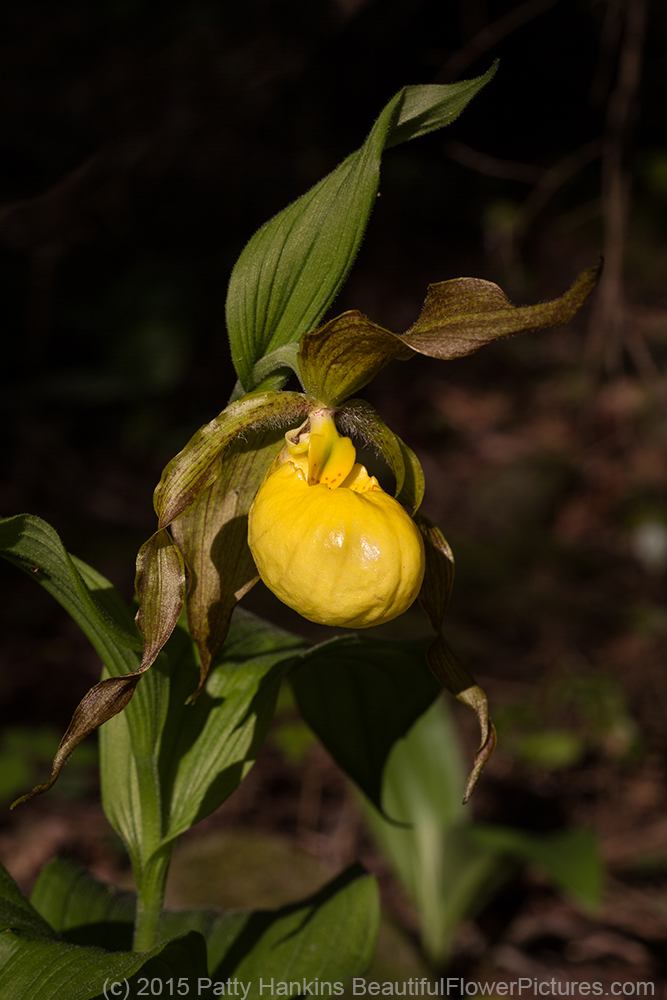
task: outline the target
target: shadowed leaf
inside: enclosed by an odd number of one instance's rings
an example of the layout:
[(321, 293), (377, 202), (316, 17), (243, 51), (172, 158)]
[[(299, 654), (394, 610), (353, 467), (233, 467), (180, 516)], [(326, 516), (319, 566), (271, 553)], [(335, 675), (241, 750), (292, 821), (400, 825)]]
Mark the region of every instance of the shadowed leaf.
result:
[[(202, 682), (212, 657), (224, 640), (230, 612), (238, 598), (252, 582), (243, 540), (239, 534), (240, 524), (234, 528), (229, 561), (217, 558), (215, 566), (211, 560), (211, 551), (225, 518), (236, 512), (240, 517), (250, 504), (249, 488), (259, 474), (265, 455), (256, 464), (253, 455), (246, 455), (247, 468), (233, 460), (228, 468), (221, 458), (233, 442), (248, 435), (257, 427), (274, 428), (279, 424), (286, 424), (307, 413), (308, 403), (303, 394), (269, 390), (250, 394), (231, 404), (217, 417), (199, 430), (167, 466), (155, 491), (154, 504), (159, 523), (158, 531), (142, 548), (139, 555), (136, 587), (141, 607), (137, 619), (144, 637), (146, 666), (150, 665), (166, 642), (180, 616), (185, 596), (185, 564), (177, 542), (172, 540), (167, 528), (185, 514), (184, 530), (174, 527), (174, 534), (185, 541), (194, 576), (195, 591), (187, 609), (194, 613), (193, 632), (202, 651)], [(235, 472), (248, 480), (247, 488), (231, 480)], [(197, 545), (204, 546), (200, 552), (194, 552)]]
[(437, 696), (439, 688), (426, 667), (424, 656), (425, 640), (403, 641), (386, 641), (356, 636), (346, 636), (324, 643), (301, 654), (290, 677), (299, 708), (304, 718), (337, 762), (381, 811), (382, 772), (388, 756), (395, 742), (402, 737)]

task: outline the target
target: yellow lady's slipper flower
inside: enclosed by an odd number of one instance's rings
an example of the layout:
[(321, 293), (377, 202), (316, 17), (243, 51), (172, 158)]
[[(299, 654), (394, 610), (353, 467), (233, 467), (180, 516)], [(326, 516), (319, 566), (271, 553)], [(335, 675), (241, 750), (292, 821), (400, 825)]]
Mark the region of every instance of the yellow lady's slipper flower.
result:
[(356, 452), (351, 440), (338, 434), (330, 410), (324, 408), (313, 411), (303, 426), (286, 434), (286, 445), (269, 470), (250, 509), (248, 540), (261, 579), (283, 602), (309, 620), (323, 624), (359, 628), (382, 624), (402, 614), (415, 600), (423, 581), (425, 561), (422, 537), (412, 518), (356, 460)]

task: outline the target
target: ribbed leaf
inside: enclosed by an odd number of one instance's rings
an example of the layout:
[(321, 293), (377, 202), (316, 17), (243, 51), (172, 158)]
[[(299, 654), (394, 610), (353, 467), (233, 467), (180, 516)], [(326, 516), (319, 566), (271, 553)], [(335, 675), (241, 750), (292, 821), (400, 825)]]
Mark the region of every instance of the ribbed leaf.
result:
[(466, 782), (458, 736), (447, 705), (439, 698), (397, 744), (390, 755), (384, 774), (383, 792), (387, 813), (401, 822), (391, 824), (369, 806), (366, 811), (371, 828), (383, 851), (416, 907), (420, 919), (422, 943), (429, 958), (439, 967), (446, 963), (454, 933), (462, 921), (473, 913), (485, 887), (495, 884), (492, 878), (501, 865), (497, 854), (476, 843), (470, 835), (472, 815), (460, 804)]
[(54, 529), (41, 519), (30, 515), (19, 515), (0, 521), (0, 554), (27, 572), (56, 598), (79, 625), (92, 643), (112, 677), (104, 680), (90, 690), (77, 708), (55, 756), (50, 779), (20, 798), (15, 805), (51, 788), (70, 753), (88, 734), (122, 709), (130, 699), (142, 670), (137, 652), (141, 645), (130, 612), (110, 583), (94, 570), (68, 554)]
[(381, 157), (385, 147), (395, 145), (449, 124), (495, 73), (494, 66), (483, 77), (450, 85), (404, 88), (384, 107), (364, 145), (317, 185), (263, 226), (245, 247), (231, 275), (227, 300), (227, 325), (234, 364), (243, 388), (253, 390), (269, 372), (252, 372), (261, 358), (285, 345), (299, 341), (302, 335), (317, 326), (338, 292), (353, 263), (377, 195)]
[[(175, 838), (218, 807), (236, 788), (255, 761), (273, 716), (278, 689), (293, 656), (303, 648), (303, 641), (237, 609), (225, 645), (213, 665), (204, 688), (195, 703), (185, 704), (197, 684), (199, 671), (190, 637), (181, 625), (174, 630), (164, 654), (146, 676), (135, 697), (124, 713), (107, 724), (100, 733), (101, 766), (105, 812), (142, 870), (154, 855), (172, 844)], [(150, 839), (143, 830), (142, 798), (146, 796), (146, 781), (153, 782), (152, 794), (162, 802), (162, 828)], [(141, 785), (136, 764), (144, 761)], [(144, 734), (142, 739), (132, 738), (132, 733)]]
[(43, 917), (38, 910), (24, 897), (16, 884), (4, 867), (0, 864), (0, 938), (3, 932), (8, 931), (18, 932), (23, 936), (35, 938), (49, 938), (55, 936), (53, 928)]
[(353, 865), (309, 899), (272, 911), (231, 914), (214, 928), (208, 939), (209, 959), (214, 980), (238, 979), (251, 987), (247, 1000), (260, 1000), (260, 978), (266, 986), (273, 979), (277, 982), (311, 982), (309, 993), (314, 993), (313, 981), (342, 982), (363, 974), (372, 960), (379, 927), (380, 909), (376, 880), (359, 866)]
[(65, 942), (24, 940), (10, 933), (0, 935), (0, 996), (5, 1000), (95, 1000), (102, 995), (105, 984), (120, 982), (124, 991), (126, 978), (130, 981), (130, 997), (137, 996), (138, 985), (133, 978), (139, 973), (163, 979), (183, 977), (195, 982), (199, 976), (206, 977), (206, 956), (204, 940), (199, 934), (192, 932), (182, 938), (158, 945), (150, 951), (141, 953), (125, 952), (107, 952), (97, 948), (76, 946)]

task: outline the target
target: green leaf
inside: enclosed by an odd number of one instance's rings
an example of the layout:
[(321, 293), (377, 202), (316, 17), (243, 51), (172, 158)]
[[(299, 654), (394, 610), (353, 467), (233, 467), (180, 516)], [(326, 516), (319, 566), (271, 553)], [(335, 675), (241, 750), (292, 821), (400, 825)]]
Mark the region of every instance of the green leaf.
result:
[(260, 999), (260, 978), (265, 985), (273, 979), (277, 982), (304, 981), (344, 982), (365, 972), (373, 957), (380, 919), (379, 896), (375, 879), (355, 864), (305, 901), (286, 906), (276, 911), (231, 914), (215, 926), (208, 939), (209, 957), (213, 978), (219, 982), (230, 978), (251, 983), (248, 1000)]
[(129, 610), (110, 583), (89, 566), (68, 554), (57, 533), (48, 523), (33, 515), (22, 514), (0, 520), (0, 555), (28, 573), (59, 601), (88, 637), (104, 662), (116, 663), (123, 671), (129, 664), (136, 665), (138, 659), (125, 652), (141, 650), (141, 642)]
[(294, 655), (303, 648), (303, 640), (271, 626), (239, 609), (234, 616), (228, 639), (212, 668), (205, 687), (195, 703), (186, 705), (184, 696), (191, 677), (186, 677), (188, 662), (191, 675), (195, 665), (187, 651), (191, 644), (183, 641), (183, 655), (174, 658), (168, 716), (164, 725), (169, 738), (163, 741), (160, 757), (160, 769), (168, 810), (165, 838), (174, 838), (213, 811), (233, 792), (251, 768), (262, 746), (272, 719), (279, 688)]
[(384, 107), (364, 145), (313, 188), (263, 226), (245, 247), (231, 274), (227, 299), (227, 324), (234, 365), (245, 390), (256, 388), (258, 375), (252, 375), (255, 364), (266, 355), (298, 340), (318, 325), (337, 294), (354, 261), (376, 199), (383, 148), (398, 144), (453, 122), (476, 93), (493, 77), (495, 65), (483, 77), (450, 85), (404, 88)]
[(341, 427), (348, 433), (356, 435), (379, 451), (389, 466), (396, 479), (396, 499), (414, 512), (420, 505), (424, 495), (425, 483), (422, 467), (416, 455), (381, 419), (371, 404), (359, 399), (354, 399), (345, 404), (339, 411), (338, 416)]
[[(41, 871), (33, 889), (30, 901), (35, 908), (64, 939), (72, 944), (101, 947), (113, 951), (127, 951), (131, 949), (133, 928), (136, 906), (136, 897), (134, 893), (121, 891), (94, 878), (90, 873), (67, 859), (56, 857)], [(181, 933), (196, 928), (182, 928)]]
[(366, 811), (372, 832), (419, 912), (423, 947), (431, 960), (438, 965), (445, 964), (449, 954), (453, 935), (462, 920), (471, 915), (501, 874), (501, 864), (496, 854), (470, 839), (470, 813), (461, 804), (465, 778), (458, 738), (451, 714), (439, 698), (393, 748), (386, 766), (383, 785), (383, 799), (387, 812), (403, 824), (390, 823), (369, 806)]
[[(251, 997), (259, 996), (259, 979), (313, 979), (342, 981), (364, 972), (372, 957), (379, 924), (379, 899), (375, 879), (356, 864), (334, 879), (311, 897), (272, 911), (222, 913), (212, 908), (163, 912), (160, 925), (160, 941), (165, 944), (194, 930), (208, 941), (208, 977), (218, 981), (237, 978), (245, 982), (252, 980)], [(105, 939), (115, 945), (131, 936), (135, 897), (133, 893), (121, 893), (99, 882), (84, 870), (63, 859), (56, 859), (42, 872), (33, 892), (33, 900), (43, 913), (49, 913), (58, 929), (70, 943), (102, 943)], [(160, 977), (154, 959), (142, 969), (142, 975)], [(206, 971), (198, 967), (196, 974), (206, 980)]]
[(487, 850), (512, 857), (523, 863), (531, 863), (541, 868), (560, 890), (589, 912), (593, 912), (600, 908), (604, 883), (604, 868), (596, 838), (591, 831), (579, 828), (560, 831), (546, 835), (533, 834), (509, 827), (477, 824), (474, 831), (475, 842)]
[(137, 981), (131, 978), (142, 972), (150, 978), (186, 977), (191, 982), (206, 976), (206, 954), (204, 940), (198, 933), (190, 933), (183, 938), (161, 944), (150, 951), (141, 953), (125, 952), (107, 952), (98, 948), (81, 947), (63, 942), (24, 940), (10, 933), (0, 934), (0, 996), (5, 1000), (96, 1000), (102, 996), (105, 983), (120, 982), (125, 990), (124, 979), (129, 979), (129, 998), (137, 997)]
[(433, 701), (440, 689), (426, 667), (424, 655), (426, 643), (422, 641), (387, 641), (357, 636), (345, 636), (322, 644), (300, 654), (290, 678), (300, 712), (337, 762), (381, 811), (382, 773), (391, 748)]
[(110, 583), (90, 567), (68, 554), (54, 529), (41, 519), (30, 515), (19, 515), (0, 521), (0, 554), (30, 574), (55, 597), (79, 625), (90, 640), (110, 673), (116, 675), (103, 681), (91, 689), (77, 708), (55, 756), (50, 779), (20, 798), (14, 805), (50, 788), (56, 780), (65, 761), (76, 745), (92, 731), (123, 708), (131, 697), (139, 676), (139, 658), (136, 651), (141, 646), (129, 610)]
[[(213, 664), (205, 686), (195, 703), (185, 703), (197, 683), (199, 671), (190, 637), (181, 625), (175, 629), (164, 653), (142, 683), (135, 698), (123, 714), (110, 721), (99, 734), (104, 808), (111, 823), (123, 838), (141, 873), (152, 858), (173, 844), (175, 838), (218, 807), (235, 790), (256, 759), (272, 720), (278, 689), (294, 655), (303, 648), (303, 641), (237, 608), (224, 647)], [(146, 831), (148, 782), (153, 796), (160, 804), (160, 829)], [(143, 763), (143, 777), (136, 768)]]
[(492, 341), (523, 332), (562, 325), (570, 321), (596, 286), (603, 265), (599, 265), (582, 271), (567, 292), (558, 298), (547, 302), (519, 307), (513, 305), (502, 290), (494, 283), (476, 278), (459, 278), (430, 285), (422, 311), (416, 323), (401, 338), (413, 350), (431, 357), (448, 360), (469, 355)]
[(206, 976), (206, 952), (203, 938), (197, 932), (163, 942), (149, 952), (137, 953), (126, 951), (112, 952), (55, 939), (56, 935), (40, 910), (47, 912), (62, 931), (79, 929), (82, 937), (91, 936), (100, 923), (119, 924), (126, 919), (127, 904), (104, 887), (66, 862), (58, 861), (49, 866), (35, 887), (33, 904), (27, 901), (6, 871), (0, 865), (0, 926), (5, 933), (0, 933), (0, 996), (5, 1000), (92, 1000), (102, 994), (105, 982), (129, 979), (144, 969), (151, 975), (195, 977)]
[[(26, 937), (54, 937), (54, 931), (48, 922), (44, 920), (37, 908), (27, 901), (14, 881), (4, 867), (0, 864), (0, 932), (9, 931), (17, 932)], [(0, 934), (0, 939), (5, 935)]]

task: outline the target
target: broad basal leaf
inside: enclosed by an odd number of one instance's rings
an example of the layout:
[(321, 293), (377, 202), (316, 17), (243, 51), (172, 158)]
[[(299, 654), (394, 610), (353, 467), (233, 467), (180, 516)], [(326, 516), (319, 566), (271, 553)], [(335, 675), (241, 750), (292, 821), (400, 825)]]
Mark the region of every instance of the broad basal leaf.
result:
[(45, 938), (54, 937), (54, 930), (35, 907), (24, 897), (16, 884), (4, 867), (0, 864), (0, 938), (5, 931), (19, 932), (23, 937), (38, 938)]
[[(302, 992), (314, 994), (314, 980), (334, 983), (346, 981), (365, 972), (373, 957), (380, 920), (379, 896), (375, 879), (355, 864), (310, 898), (274, 911), (231, 914), (214, 928), (208, 938), (209, 960), (215, 981), (237, 980), (250, 985), (248, 1000), (266, 996), (266, 986), (270, 981), (310, 983)], [(260, 979), (266, 985), (260, 993)]]
[[(383, 109), (364, 145), (308, 192), (263, 226), (247, 245), (232, 271), (227, 298), (227, 324), (234, 365), (244, 389), (253, 390), (268, 374), (265, 367), (255, 370), (255, 365), (269, 353), (300, 340), (301, 336), (316, 327), (335, 297), (353, 263), (377, 195), (381, 157), (385, 147), (395, 145), (449, 124), (494, 74), (494, 66), (483, 77), (450, 85), (403, 88)], [(277, 360), (277, 367), (286, 362)]]

